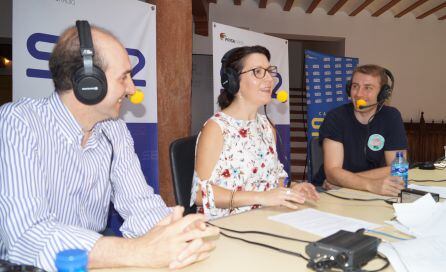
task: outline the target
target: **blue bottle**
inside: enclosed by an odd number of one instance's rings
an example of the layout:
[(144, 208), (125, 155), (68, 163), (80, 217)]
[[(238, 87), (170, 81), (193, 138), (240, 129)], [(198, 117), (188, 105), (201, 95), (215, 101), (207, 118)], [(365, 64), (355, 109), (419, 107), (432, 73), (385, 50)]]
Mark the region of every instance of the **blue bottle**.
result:
[(87, 251), (79, 249), (70, 249), (59, 252), (56, 256), (55, 265), (58, 272), (88, 272), (88, 255)]
[(391, 176), (400, 176), (404, 182), (404, 185), (406, 189), (408, 185), (408, 173), (409, 165), (404, 156), (402, 151), (398, 151), (394, 160), (392, 161), (391, 166)]

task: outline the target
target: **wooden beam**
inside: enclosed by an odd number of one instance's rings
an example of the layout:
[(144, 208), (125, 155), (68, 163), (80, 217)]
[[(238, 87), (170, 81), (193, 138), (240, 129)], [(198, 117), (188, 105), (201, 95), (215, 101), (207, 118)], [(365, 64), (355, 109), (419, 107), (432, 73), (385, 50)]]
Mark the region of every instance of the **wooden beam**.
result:
[[(157, 157), (158, 155), (159, 177), (159, 190), (162, 197), (168, 206), (175, 205), (174, 191), (171, 176), (171, 172), (169, 156), (169, 149), (170, 143), (174, 140), (191, 135), (191, 94), (192, 66), (192, 0), (176, 0), (174, 1), (157, 1), (156, 20), (157, 36), (156, 34), (157, 53), (156, 57), (157, 83), (158, 148)], [(141, 160), (141, 164), (146, 163)]]
[(399, 18), (413, 10), (419, 6), (423, 4), (429, 0), (420, 0), (414, 3), (404, 10), (396, 15), (395, 14), (395, 18)]
[(234, 5), (241, 5), (241, 0), (234, 0)]
[(376, 17), (380, 16), (380, 15), (388, 10), (396, 4), (402, 0), (392, 0), (389, 2), (377, 11), (371, 15), (374, 17)]
[(445, 20), (446, 19), (446, 15), (443, 16), (437, 19), (440, 20)]
[(350, 12), (349, 16), (354, 16), (356, 15), (364, 9), (371, 3), (375, 0), (365, 0), (363, 4), (362, 4), (356, 9), (351, 13)]
[(446, 7), (446, 2), (443, 3), (432, 9), (427, 11), (424, 13), (416, 17), (418, 19), (422, 19)]
[(283, 8), (283, 11), (290, 11), (291, 8), (293, 4), (294, 0), (286, 0), (286, 2)]
[(327, 14), (329, 15), (333, 15), (349, 0), (339, 0), (330, 10)]
[(206, 36), (210, 35), (209, 34), (208, 31), (209, 11), (208, 13), (209, 6), (209, 2), (206, 0), (192, 0), (192, 12), (195, 28), (195, 34)]
[(321, 1), (322, 0), (313, 0), (309, 7), (308, 8), (306, 12), (307, 13), (312, 13), (317, 6)]
[(267, 2), (267, 0), (260, 0), (259, 3), (259, 8), (266, 8)]

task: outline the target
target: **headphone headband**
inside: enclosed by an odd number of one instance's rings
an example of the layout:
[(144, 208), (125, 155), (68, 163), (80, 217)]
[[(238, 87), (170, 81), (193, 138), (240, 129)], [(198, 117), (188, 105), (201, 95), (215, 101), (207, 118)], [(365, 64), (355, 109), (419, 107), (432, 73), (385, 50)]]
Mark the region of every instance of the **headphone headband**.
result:
[(91, 72), (93, 68), (93, 62), (94, 50), (92, 38), (91, 33), (91, 29), (89, 24), (88, 21), (83, 21), (77, 20), (76, 25), (78, 33), (80, 46), (80, 53), (83, 58), (83, 62), (85, 71), (87, 72)]
[(239, 76), (238, 72), (234, 69), (230, 67), (228, 67), (228, 61), (229, 59), (236, 50), (241, 49), (237, 47), (231, 49), (224, 54), (221, 60), (222, 65), (221, 66), (220, 74), (221, 80), (221, 84), (226, 91), (233, 95), (234, 95), (238, 92), (239, 88)]
[(82, 57), (83, 65), (77, 69), (75, 73), (72, 76), (73, 91), (77, 99), (81, 102), (88, 105), (93, 105), (99, 103), (106, 96), (107, 90), (107, 82), (105, 74), (99, 67), (95, 66), (93, 61), (94, 53), (94, 49), (90, 26), (87, 20), (77, 20), (76, 25), (78, 33), (80, 50), (80, 54)]
[(391, 84), (389, 86), (391, 90), (392, 91), (393, 91), (394, 85), (394, 79), (393, 74), (390, 72), (391, 71), (385, 68), (383, 68), (384, 71), (387, 76), (391, 81)]

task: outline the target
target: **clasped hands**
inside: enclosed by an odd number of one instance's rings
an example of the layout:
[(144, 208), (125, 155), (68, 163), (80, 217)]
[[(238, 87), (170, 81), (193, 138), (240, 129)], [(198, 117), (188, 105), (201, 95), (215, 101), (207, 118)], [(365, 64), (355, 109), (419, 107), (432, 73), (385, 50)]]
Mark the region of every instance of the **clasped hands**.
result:
[(219, 235), (219, 228), (205, 225), (205, 217), (201, 214), (190, 214), (183, 217), (184, 208), (178, 206), (173, 208), (173, 212), (161, 221), (145, 235), (135, 240), (138, 244), (135, 248), (135, 254), (139, 255), (141, 266), (146, 266), (155, 268), (168, 267), (171, 269), (178, 269), (207, 258), (216, 245), (216, 240)]

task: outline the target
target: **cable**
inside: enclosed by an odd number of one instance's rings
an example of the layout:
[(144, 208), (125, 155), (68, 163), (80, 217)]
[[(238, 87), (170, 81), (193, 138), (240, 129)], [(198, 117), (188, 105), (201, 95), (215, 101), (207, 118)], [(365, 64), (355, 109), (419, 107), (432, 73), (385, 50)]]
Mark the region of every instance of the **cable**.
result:
[(231, 229), (226, 228), (215, 225), (209, 222), (207, 222), (207, 224), (212, 226), (217, 227), (221, 229), (226, 231), (233, 232), (241, 234), (256, 234), (274, 237), (277, 238), (285, 239), (289, 240), (296, 241), (304, 243), (310, 243), (313, 241), (309, 241), (301, 239), (278, 235), (276, 234), (259, 231), (252, 231), (250, 230), (246, 231), (242, 231)]
[(366, 199), (360, 198), (353, 198), (340, 196), (333, 194), (330, 193), (326, 191), (322, 192), (333, 197), (345, 200), (362, 201), (383, 201), (388, 204), (393, 205), (391, 204), (398, 203), (390, 200), (392, 199), (396, 199), (394, 198), (383, 199), (379, 198), (370, 198)]
[(297, 252), (290, 251), (275, 247), (265, 244), (247, 240), (242, 238), (237, 237), (226, 234), (226, 233), (221, 232), (219, 233), (228, 238), (238, 240), (247, 243), (263, 247), (275, 250), (279, 252), (295, 256), (299, 257), (307, 261), (309, 261), (309, 259)]
[[(290, 251), (262, 243), (256, 242), (233, 236), (223, 232), (220, 232), (220, 234), (227, 238), (241, 241), (250, 244), (274, 250), (283, 253), (301, 258), (308, 262), (311, 260), (300, 253), (291, 251)], [(309, 241), (288, 237), (278, 235), (259, 231), (240, 231), (226, 228), (215, 225), (209, 222), (205, 222), (209, 225), (220, 228), (220, 229), (241, 234), (246, 234), (248, 233), (265, 235), (279, 238), (284, 239), (292, 240), (307, 243), (312, 243)], [(389, 260), (378, 252), (376, 258), (382, 259), (387, 262), (380, 268), (375, 270), (360, 270), (360, 272), (378, 272), (383, 270), (389, 266), (390, 264)], [(381, 234), (393, 237), (397, 239), (404, 240), (401, 238), (395, 237), (391, 235), (384, 233), (379, 233)], [(365, 230), (368, 232), (377, 232), (378, 231)]]
[(360, 272), (377, 272), (381, 271), (385, 269), (390, 265), (390, 262), (385, 256), (381, 255), (378, 251), (377, 254), (376, 258), (378, 258), (384, 260), (386, 263), (381, 268), (373, 270), (360, 270)]
[[(385, 100), (384, 100), (378, 104), (375, 112), (368, 120), (366, 126), (366, 134), (364, 144), (364, 150), (363, 150), (366, 161), (372, 163), (375, 169), (376, 168), (380, 166), (375, 163), (377, 162), (372, 161), (368, 156), (367, 148), (369, 135), (370, 135), (370, 125), (376, 115), (380, 112), (384, 105)], [(355, 105), (352, 106), (355, 107)]]
[[(289, 168), (289, 173), (291, 177), (291, 161), (288, 156), (285, 152), (282, 138), (280, 133), (279, 130), (270, 119), (267, 113), (267, 103), (266, 105), (265, 103), (264, 108), (265, 115), (272, 128), (274, 128), (276, 134), (279, 141), (279, 143), (278, 148), (279, 146), (277, 157), (278, 155), (278, 160), (280, 161), (279, 155), (279, 151), (281, 151), (281, 152), (285, 161), (285, 166), (288, 166)], [(286, 187), (290, 187), (291, 182), (291, 178), (289, 178), (288, 183), (287, 181)], [(277, 142), (276, 145), (277, 147)]]
[(385, 236), (399, 240), (410, 240), (408, 239), (399, 237), (389, 234), (385, 232), (379, 231), (368, 229), (367, 228), (366, 232), (371, 233), (373, 233)]
[(410, 179), (407, 181), (418, 182), (445, 182), (446, 180), (446, 179), (434, 180), (418, 180)]

